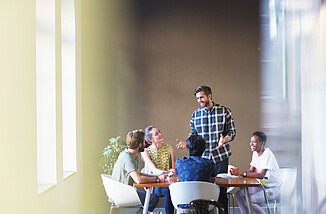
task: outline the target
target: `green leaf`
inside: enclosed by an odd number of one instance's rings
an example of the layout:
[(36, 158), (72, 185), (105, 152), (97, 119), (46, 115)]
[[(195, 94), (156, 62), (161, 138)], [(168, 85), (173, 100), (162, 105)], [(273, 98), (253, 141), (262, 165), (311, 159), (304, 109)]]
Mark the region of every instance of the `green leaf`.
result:
[(112, 174), (113, 169), (114, 165), (117, 160), (120, 153), (120, 152), (126, 148), (126, 146), (125, 142), (121, 141), (123, 142), (118, 141), (122, 138), (119, 136), (115, 137), (117, 138), (111, 138), (109, 141), (107, 146), (103, 148), (102, 156), (100, 159), (99, 166), (103, 172), (108, 174)]

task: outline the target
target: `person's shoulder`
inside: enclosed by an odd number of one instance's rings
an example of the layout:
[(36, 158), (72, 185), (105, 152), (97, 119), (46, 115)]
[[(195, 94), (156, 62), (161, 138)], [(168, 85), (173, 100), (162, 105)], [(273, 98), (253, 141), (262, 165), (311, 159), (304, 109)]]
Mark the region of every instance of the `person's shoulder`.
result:
[(131, 154), (129, 150), (127, 149), (125, 149), (119, 154), (125, 157), (129, 157), (129, 158), (133, 159)]
[(132, 157), (128, 149), (125, 149), (121, 151), (118, 158), (119, 162), (123, 161), (121, 162), (123, 162), (127, 160), (132, 159)]
[(193, 112), (191, 116), (191, 120), (195, 119), (196, 117), (200, 117), (203, 113), (204, 115), (205, 108), (204, 107), (200, 107), (198, 108)]
[(266, 152), (266, 155), (270, 156), (274, 156), (273, 152), (268, 148), (266, 148), (264, 152), (265, 154)]
[(180, 162), (178, 163), (183, 162), (184, 162), (188, 160), (190, 160), (186, 157), (181, 157), (183, 158), (179, 158), (176, 162)]
[(230, 108), (227, 107), (223, 105), (217, 104), (215, 104), (215, 107), (221, 109), (225, 110), (226, 111), (231, 111)]
[(209, 162), (213, 163), (215, 162), (211, 159), (205, 158), (207, 157), (202, 157), (202, 159), (204, 159)]
[(267, 151), (269, 153), (273, 153), (270, 148), (266, 148), (265, 151)]
[(182, 164), (183, 166), (186, 160), (186, 158), (184, 157), (177, 159), (175, 163), (175, 168), (178, 168), (182, 166)]
[(152, 146), (152, 145), (146, 148), (148, 152), (153, 152), (154, 150)]
[(208, 164), (214, 163), (213, 160), (203, 157), (197, 157), (198, 160), (202, 162), (204, 162)]
[(206, 108), (202, 107), (200, 107), (196, 109), (193, 113), (193, 115), (197, 113), (198, 112), (200, 112), (204, 110)]
[(164, 143), (163, 141), (162, 146), (163, 147), (170, 147), (171, 145), (167, 143)]
[(252, 154), (253, 159), (254, 158), (258, 157), (258, 154), (255, 150)]
[(120, 154), (121, 155), (130, 155), (130, 153), (128, 149), (125, 149), (121, 151)]

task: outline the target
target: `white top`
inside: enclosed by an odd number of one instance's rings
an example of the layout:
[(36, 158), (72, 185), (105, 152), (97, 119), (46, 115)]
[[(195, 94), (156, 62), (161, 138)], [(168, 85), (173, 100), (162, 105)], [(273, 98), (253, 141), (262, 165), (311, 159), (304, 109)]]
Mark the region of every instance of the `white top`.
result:
[(252, 160), (250, 164), (252, 166), (256, 168), (256, 172), (260, 173), (262, 169), (267, 169), (267, 171), (264, 177), (264, 179), (261, 179), (262, 183), (267, 187), (279, 187), (282, 183), (282, 179), (278, 164), (272, 152), (268, 147), (263, 153), (260, 157), (257, 152), (253, 152), (252, 156)]

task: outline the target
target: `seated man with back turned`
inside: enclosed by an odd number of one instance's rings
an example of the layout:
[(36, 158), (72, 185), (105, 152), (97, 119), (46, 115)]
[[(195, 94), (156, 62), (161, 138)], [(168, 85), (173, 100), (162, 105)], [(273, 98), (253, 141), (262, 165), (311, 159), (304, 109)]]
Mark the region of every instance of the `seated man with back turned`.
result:
[(206, 148), (206, 142), (201, 136), (197, 135), (191, 135), (186, 141), (186, 147), (189, 152), (190, 157), (184, 157), (177, 160), (175, 166), (175, 174), (178, 174), (179, 182), (186, 181), (198, 181), (215, 182), (215, 178), (217, 174), (217, 170), (215, 165), (212, 160), (201, 157)]
[[(144, 136), (146, 136), (142, 130), (135, 130), (128, 133), (126, 139), (127, 149), (121, 152), (114, 166), (112, 177), (115, 180), (125, 184), (133, 186), (134, 183), (147, 183), (164, 182), (167, 175), (153, 176), (146, 174), (141, 173), (138, 169), (138, 154), (144, 151), (145, 140)], [(158, 197), (153, 194), (151, 196), (148, 210), (153, 211), (158, 203), (159, 201)], [(138, 195), (143, 205), (145, 200), (146, 193), (141, 191), (137, 190)]]
[[(189, 152), (189, 157), (184, 157), (177, 160), (175, 166), (175, 174), (178, 175), (178, 182), (191, 181), (199, 181), (210, 182), (215, 183), (215, 178), (217, 174), (217, 170), (216, 166), (212, 160), (201, 157), (206, 148), (206, 143), (204, 139), (200, 136), (195, 134), (190, 136), (186, 141), (186, 147)], [(189, 205), (183, 204), (185, 205), (179, 205), (180, 208), (189, 208)]]

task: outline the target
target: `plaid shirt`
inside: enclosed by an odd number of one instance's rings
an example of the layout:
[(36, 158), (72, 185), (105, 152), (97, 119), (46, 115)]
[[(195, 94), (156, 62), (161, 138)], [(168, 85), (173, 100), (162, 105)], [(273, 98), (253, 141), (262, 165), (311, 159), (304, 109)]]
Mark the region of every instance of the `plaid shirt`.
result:
[(228, 135), (231, 137), (231, 141), (235, 138), (236, 134), (236, 130), (234, 124), (234, 120), (230, 109), (226, 107), (213, 103), (212, 108), (208, 109), (203, 107), (199, 108), (193, 113), (190, 121), (191, 133), (197, 132), (206, 142), (206, 148), (202, 156), (206, 158), (211, 159), (216, 163), (221, 161), (231, 156), (231, 151), (230, 147), (229, 142), (224, 143), (221, 147), (217, 149), (218, 144), (221, 133), (224, 137)]

